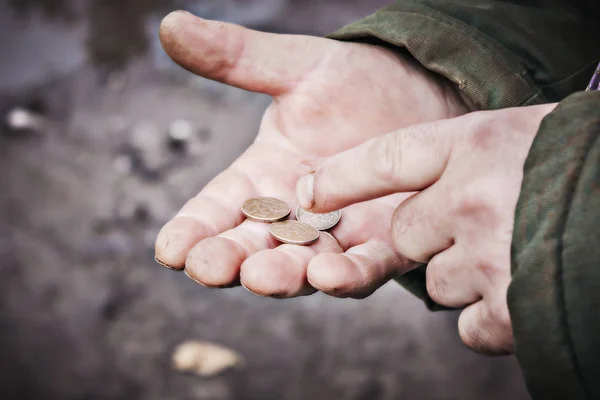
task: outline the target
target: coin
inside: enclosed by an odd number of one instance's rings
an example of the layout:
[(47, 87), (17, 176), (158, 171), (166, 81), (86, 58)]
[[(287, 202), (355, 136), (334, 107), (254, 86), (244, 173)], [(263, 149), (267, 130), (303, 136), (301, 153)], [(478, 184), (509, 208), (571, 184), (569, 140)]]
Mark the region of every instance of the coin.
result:
[(296, 211), (296, 219), (301, 222), (305, 223), (311, 226), (320, 231), (324, 231), (332, 228), (338, 224), (341, 218), (341, 210), (334, 211), (329, 213), (319, 214), (310, 212), (298, 207)]
[(275, 222), (280, 221), (288, 217), (291, 211), (288, 205), (284, 202), (274, 198), (263, 197), (259, 198), (248, 199), (242, 206), (242, 212), (251, 220), (262, 222)]
[(323, 235), (329, 236), (332, 239), (337, 242), (337, 239), (331, 234), (325, 231), (321, 231), (320, 234), (320, 238)]
[(286, 244), (307, 245), (311, 244), (318, 240), (320, 232), (311, 226), (302, 222), (290, 220), (273, 223), (270, 227), (270, 231), (271, 235), (281, 242)]

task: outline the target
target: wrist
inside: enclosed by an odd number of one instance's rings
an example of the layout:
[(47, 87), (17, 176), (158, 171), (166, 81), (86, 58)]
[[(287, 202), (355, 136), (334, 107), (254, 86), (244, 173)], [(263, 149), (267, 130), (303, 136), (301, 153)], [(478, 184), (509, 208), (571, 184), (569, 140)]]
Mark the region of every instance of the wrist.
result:
[[(402, 51), (398, 55), (406, 66), (409, 76), (414, 76), (423, 82), (424, 86), (423, 94), (426, 102), (426, 108), (433, 108), (432, 112), (441, 114), (438, 119), (453, 118), (472, 112), (480, 110), (465, 92), (460, 88), (458, 84), (443, 76), (426, 68), (415, 58), (410, 53)], [(436, 105), (431, 103), (431, 99), (437, 99)]]

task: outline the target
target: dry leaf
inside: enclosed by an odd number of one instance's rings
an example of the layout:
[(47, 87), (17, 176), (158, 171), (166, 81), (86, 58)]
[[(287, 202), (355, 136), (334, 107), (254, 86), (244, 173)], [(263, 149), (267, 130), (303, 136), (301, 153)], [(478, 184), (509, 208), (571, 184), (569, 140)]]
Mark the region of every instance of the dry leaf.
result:
[(172, 357), (173, 367), (180, 372), (191, 372), (199, 376), (206, 377), (216, 375), (243, 362), (243, 358), (236, 352), (230, 349), (214, 343), (195, 340), (191, 340), (179, 344), (173, 353)]

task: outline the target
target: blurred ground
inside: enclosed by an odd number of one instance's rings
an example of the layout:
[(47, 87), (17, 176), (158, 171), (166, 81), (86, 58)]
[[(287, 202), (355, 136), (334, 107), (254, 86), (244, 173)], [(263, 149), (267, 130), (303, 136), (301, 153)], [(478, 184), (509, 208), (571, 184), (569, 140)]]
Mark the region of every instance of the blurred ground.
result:
[[(463, 348), (456, 334), (456, 314), (432, 314), (396, 285), (389, 285), (365, 301), (337, 300), (320, 296), (288, 301), (259, 299), (241, 289), (216, 291), (199, 287), (182, 275), (165, 270), (153, 263), (153, 240), (159, 228), (190, 197), (237, 156), (253, 140), (267, 98), (193, 78), (170, 63), (161, 52), (155, 35), (161, 15), (180, 6), (206, 17), (223, 19), (270, 31), (324, 34), (377, 8), (386, 1), (358, 0), (347, 1), (269, 0), (239, 1), (101, 0), (0, 0), (0, 185), (0, 396), (4, 399), (216, 399), (420, 399), (528, 399), (514, 358), (486, 359)], [(179, 342), (192, 338), (211, 340), (237, 350), (246, 360), (246, 365), (214, 378), (200, 378), (173, 371), (169, 354)], [(170, 124), (180, 119), (193, 132), (185, 151), (166, 139)], [(7, 122), (27, 121), (15, 108), (33, 111), (43, 119), (40, 130), (12, 130)]]

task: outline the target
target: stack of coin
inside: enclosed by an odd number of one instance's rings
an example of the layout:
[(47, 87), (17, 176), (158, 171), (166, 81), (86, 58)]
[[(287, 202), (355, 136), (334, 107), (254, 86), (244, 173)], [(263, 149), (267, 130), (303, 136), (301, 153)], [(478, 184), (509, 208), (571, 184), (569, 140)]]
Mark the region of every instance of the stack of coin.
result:
[(296, 211), (296, 220), (285, 220), (290, 215), (291, 211), (287, 203), (278, 199), (267, 197), (248, 199), (242, 206), (242, 211), (248, 219), (261, 222), (271, 223), (270, 228), (270, 232), (273, 237), (282, 243), (300, 245), (309, 245), (319, 240), (320, 232), (333, 228), (341, 220), (341, 212), (340, 210), (324, 214), (317, 214), (309, 212), (298, 207)]

